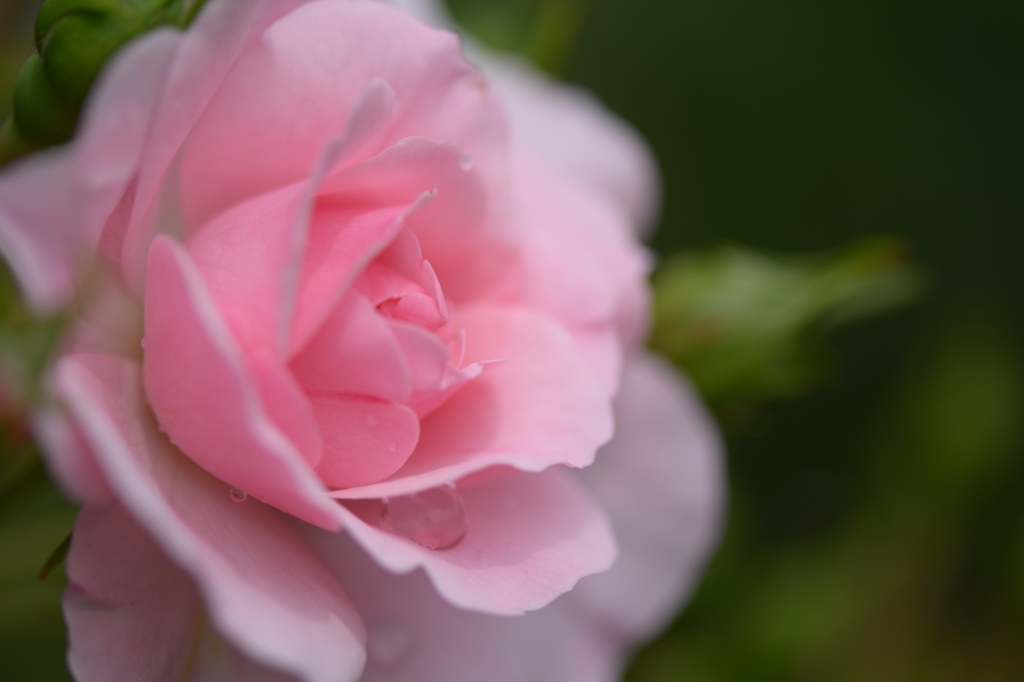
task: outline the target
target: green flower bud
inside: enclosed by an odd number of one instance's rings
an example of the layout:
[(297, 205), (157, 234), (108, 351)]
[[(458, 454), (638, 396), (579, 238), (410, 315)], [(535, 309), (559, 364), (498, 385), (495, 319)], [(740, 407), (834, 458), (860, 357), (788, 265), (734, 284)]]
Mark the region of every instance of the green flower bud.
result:
[(853, 245), (837, 253), (798, 257), (775, 257), (735, 247), (684, 254), (667, 262), (655, 276), (655, 326), (651, 345), (685, 369), (712, 404), (730, 411), (740, 411), (764, 401), (805, 393), (825, 375), (827, 352), (821, 341), (826, 331), (912, 302), (923, 289), (923, 277), (918, 270), (902, 261), (902, 246), (897, 240), (877, 239)]
[[(18, 143), (5, 146), (22, 151), (63, 143), (71, 138), (83, 103), (94, 81), (107, 62), (122, 46), (143, 33), (161, 26), (187, 27), (206, 0), (46, 0), (38, 13), (35, 28), (35, 40), (38, 53), (28, 60), (19, 77), (15, 91), (12, 123), (4, 132), (4, 136)], [(0, 163), (9, 159), (0, 157)]]
[(56, 90), (48, 77), (40, 55), (32, 55), (26, 62), (20, 73), (15, 86), (13, 102), (13, 124), (22, 137), (41, 147), (59, 144), (68, 140), (73, 133), (78, 113), (77, 108), (68, 103)]

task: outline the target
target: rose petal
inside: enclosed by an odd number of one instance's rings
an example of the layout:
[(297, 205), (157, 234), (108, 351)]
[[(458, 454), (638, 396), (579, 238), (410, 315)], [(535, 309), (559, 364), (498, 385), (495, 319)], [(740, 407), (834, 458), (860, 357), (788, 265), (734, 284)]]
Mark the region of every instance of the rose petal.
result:
[(310, 680), (354, 679), (363, 664), (363, 631), (358, 617), (342, 591), (278, 512), (250, 498), (241, 504), (232, 501), (227, 484), (208, 475), (175, 450), (159, 431), (144, 401), (139, 368), (133, 361), (107, 356), (81, 355), (62, 358), (54, 374), (54, 390), (65, 402), (95, 453), (97, 460), (118, 499), (170, 557), (196, 580), (217, 630), (252, 659)]
[[(229, 74), (193, 130), (182, 168), (187, 177), (195, 174), (196, 182), (185, 180), (193, 201), (206, 215), (239, 199), (300, 181), (307, 176), (320, 149), (339, 129), (366, 84), (377, 78), (385, 80), (394, 91), (394, 116), (378, 150), (412, 134), (452, 141), (483, 161), (494, 147), (500, 150), (502, 134), (500, 111), (474, 70), (463, 61), (456, 36), (429, 28), (402, 13), (379, 3), (315, 2), (295, 10), (269, 27)], [(216, 178), (216, 183), (202, 183), (203, 177)]]
[[(152, 245), (146, 293), (146, 351), (143, 363), (147, 395), (161, 425), (173, 442), (198, 464), (218, 478), (286, 512), (326, 528), (337, 528), (332, 509), (317, 478), (312, 474), (297, 446), (313, 439), (292, 442), (274, 422), (286, 422), (287, 416), (272, 420), (266, 409), (280, 406), (276, 402), (264, 403), (260, 400), (258, 384), (234, 340), (203, 287), (202, 279), (182, 247), (165, 237), (158, 237)], [(310, 463), (319, 460), (319, 455), (306, 457)]]
[(168, 67), (179, 48), (180, 36), (170, 31), (155, 31), (126, 47), (111, 63), (97, 84), (83, 118), (78, 139), (67, 147), (34, 155), (9, 167), (0, 176), (0, 247), (15, 273), (31, 306), (46, 313), (67, 302), (73, 294), (82, 258), (96, 246), (108, 217), (125, 193), (138, 166), (142, 149)]
[(450, 350), (436, 335), (415, 325), (399, 321), (391, 321), (390, 326), (401, 348), (405, 359), (411, 371), (413, 389), (407, 402), (421, 418), (432, 412), (464, 384), (480, 374), (482, 367), (475, 363), (460, 369), (453, 364)]
[(107, 502), (113, 499), (113, 495), (88, 446), (79, 430), (64, 412), (53, 406), (35, 414), (32, 419), (33, 434), (45, 453), (45, 463), (49, 472), (66, 495), (79, 502)]
[(283, 682), (296, 679), (252, 662), (212, 629), (204, 614), (201, 598), (188, 576), (172, 563), (120, 506), (87, 506), (77, 519), (67, 563), (71, 585), (62, 600), (70, 638), (68, 665), (79, 682), (105, 682), (109, 680), (150, 680), (157, 682), (188, 679), (192, 682), (260, 681)]
[(413, 451), (419, 436), (419, 421), (414, 411), (404, 406), (363, 397), (313, 393), (310, 398), (324, 441), (324, 457), (316, 471), (327, 486), (342, 488), (364, 485), (385, 479), (399, 469)]
[(212, 298), (242, 345), (253, 352), (274, 357), (284, 357), (289, 323), (289, 276), (301, 259), (303, 211), (308, 200), (306, 185), (296, 185), (238, 204), (216, 217), (187, 239), (186, 248), (201, 273)]
[(569, 597), (586, 609), (589, 621), (600, 620), (608, 627), (630, 639), (641, 640), (653, 635), (668, 622), (696, 584), (720, 532), (724, 506), (724, 477), (721, 439), (709, 414), (692, 388), (662, 359), (639, 353), (627, 363), (622, 390), (616, 402), (616, 435), (600, 450), (593, 465), (575, 473), (609, 513), (620, 545), (620, 558), (610, 571), (584, 579)]
[(545, 163), (561, 170), (564, 174), (587, 183), (595, 193), (612, 199), (625, 210), (634, 229), (643, 234), (650, 235), (659, 206), (660, 191), (657, 167), (650, 150), (641, 137), (629, 126), (611, 114), (589, 92), (560, 83), (555, 83), (517, 58), (502, 56), (475, 49), (471, 55), (483, 68), (502, 98), (509, 116), (513, 146), (541, 157)]
[(249, 49), (251, 43), (272, 23), (307, 0), (219, 0), (205, 6), (188, 31), (184, 33), (164, 84), (141, 161), (134, 202), (121, 249), (122, 270), (129, 289), (141, 297), (150, 242), (159, 226), (159, 204), (167, 184), (177, 185), (179, 180), (168, 176), (176, 174), (182, 145), (239, 57)]
[(563, 328), (543, 314), (525, 309), (483, 305), (457, 310), (450, 324), (466, 331), (468, 363), (499, 359), (422, 421), (419, 445), (403, 468), (385, 482), (331, 493), (335, 498), (350, 499), (398, 495), (423, 490), (501, 463), (526, 471), (539, 471), (558, 463), (578, 467), (590, 464), (598, 447), (611, 437), (612, 425), (610, 401)]
[(553, 469), (535, 475), (512, 471), (483, 482), (459, 488), (465, 511), (466, 536), (455, 546), (444, 550), (430, 550), (402, 537), (385, 532), (343, 507), (347, 531), (382, 565), (394, 572), (407, 572), (421, 565), (443, 597), (458, 607), (497, 614), (516, 614), (541, 608), (572, 587), (583, 576), (608, 569), (615, 557), (615, 543), (602, 511), (565, 471)]
[(295, 315), (292, 326), (290, 348), (293, 355), (300, 352), (319, 329), (359, 273), (392, 241), (402, 228), (406, 219), (429, 201), (432, 195), (425, 194), (411, 204), (377, 209), (341, 204), (321, 203), (316, 208), (311, 221), (307, 247), (299, 281)]
[(614, 642), (601, 627), (592, 627), (565, 603), (566, 594), (542, 609), (516, 617), (493, 616), (460, 609), (445, 601), (421, 571), (399, 577), (380, 568), (349, 538), (323, 535), (316, 547), (338, 579), (348, 586), (367, 627), (367, 665), (360, 682), (444, 682), (485, 680), (489, 682), (611, 682), (617, 678), (621, 663)]
[(643, 339), (647, 330), (648, 286), (647, 279), (652, 260), (633, 238), (628, 220), (619, 207), (580, 182), (538, 162), (536, 158), (521, 153), (514, 162), (516, 191), (528, 231), (524, 241), (522, 302), (548, 312), (570, 327), (586, 327), (609, 322), (617, 327), (625, 346), (634, 346)]
[(350, 292), (341, 301), (314, 337), (292, 361), (290, 365), (296, 377), (306, 390), (368, 396), (387, 401), (406, 401), (412, 390), (411, 370), (389, 322), (378, 313), (360, 294)]

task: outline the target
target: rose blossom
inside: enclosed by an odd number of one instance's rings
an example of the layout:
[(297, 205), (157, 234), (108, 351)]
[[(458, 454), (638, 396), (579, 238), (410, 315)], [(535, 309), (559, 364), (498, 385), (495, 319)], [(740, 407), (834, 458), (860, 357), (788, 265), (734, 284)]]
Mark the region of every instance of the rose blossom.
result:
[[(188, 33), (156, 30), (122, 50), (97, 85), (74, 143), (23, 162), (0, 175), (0, 243), (30, 303), (43, 312), (75, 300), (76, 321), (49, 375), (51, 401), (34, 419), (50, 468), (68, 493), (83, 502), (68, 560), (69, 665), (78, 680), (213, 679), (602, 680), (616, 675), (631, 644), (659, 627), (688, 588), (715, 534), (719, 498), (717, 438), (699, 403), (669, 368), (639, 350), (645, 331), (647, 257), (633, 235), (652, 208), (649, 163), (640, 143), (583, 96), (560, 90), (521, 68), (496, 65), (497, 88), (463, 60), (457, 39), (384, 4), (354, 0), (212, 0)], [(500, 96), (512, 103), (507, 124)]]

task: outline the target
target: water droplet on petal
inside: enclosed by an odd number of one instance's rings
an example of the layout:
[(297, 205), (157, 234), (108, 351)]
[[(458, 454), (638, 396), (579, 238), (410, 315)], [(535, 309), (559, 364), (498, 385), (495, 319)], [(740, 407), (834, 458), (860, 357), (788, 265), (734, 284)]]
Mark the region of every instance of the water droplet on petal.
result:
[(367, 625), (367, 639), (366, 650), (369, 663), (381, 668), (394, 668), (407, 661), (412, 650), (413, 638), (410, 629), (402, 623), (394, 620), (381, 620), (372, 622)]
[(373, 427), (377, 426), (380, 422), (379, 417), (375, 414), (371, 413), (367, 413), (364, 417), (364, 421), (367, 426)]
[(244, 491), (236, 487), (232, 487), (229, 492), (230, 499), (234, 502), (239, 503), (244, 502), (247, 498), (247, 493)]
[(464, 156), (460, 161), (460, 166), (463, 170), (467, 171), (473, 168), (474, 164), (473, 158), (469, 156)]
[(457, 545), (463, 538), (467, 529), (465, 512), (462, 497), (451, 483), (408, 495), (383, 499), (380, 527), (384, 530), (409, 539), (428, 549), (435, 550), (449, 549)]
[(387, 444), (387, 448), (389, 452), (396, 452), (397, 448), (397, 444), (394, 442), (390, 442)]

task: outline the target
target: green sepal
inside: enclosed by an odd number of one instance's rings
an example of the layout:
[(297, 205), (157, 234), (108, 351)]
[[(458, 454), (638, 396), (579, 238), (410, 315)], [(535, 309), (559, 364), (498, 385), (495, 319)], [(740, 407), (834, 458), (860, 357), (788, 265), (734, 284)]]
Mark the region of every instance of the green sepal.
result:
[(40, 55), (32, 55), (26, 62), (20, 73), (15, 86), (13, 101), (13, 128), (22, 139), (35, 146), (44, 147), (62, 143), (68, 140), (73, 134), (79, 108), (68, 103), (60, 94), (50, 80)]
[(47, 558), (42, 567), (39, 574), (39, 580), (45, 580), (52, 571), (64, 562), (70, 549), (72, 538), (72, 534), (70, 531), (67, 536), (53, 551)]

